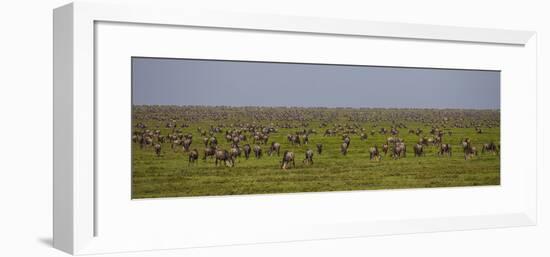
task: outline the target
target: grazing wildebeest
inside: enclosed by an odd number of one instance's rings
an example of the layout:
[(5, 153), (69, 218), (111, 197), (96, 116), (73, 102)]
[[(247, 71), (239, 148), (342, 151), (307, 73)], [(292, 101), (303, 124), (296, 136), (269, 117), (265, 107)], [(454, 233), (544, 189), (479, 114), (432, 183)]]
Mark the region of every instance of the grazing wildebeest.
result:
[(330, 129), (326, 129), (324, 135), (325, 136), (334, 136), (336, 133), (334, 130)]
[(189, 152), (189, 164), (187, 165), (192, 165), (190, 164), (194, 163), (196, 164), (199, 157), (199, 153), (198, 153), (197, 149), (193, 149), (193, 150)]
[(418, 143), (424, 145), (424, 146), (428, 146), (429, 142), (428, 143), (428, 139), (427, 137), (423, 137), (419, 139)]
[(382, 148), (382, 152), (383, 151), (385, 156), (386, 156), (389, 149), (389, 145), (387, 144), (383, 144)]
[(309, 138), (307, 134), (305, 134), (303, 138), (303, 144), (308, 144), (309, 142)]
[(395, 143), (399, 141), (397, 141), (398, 139), (394, 137), (388, 137), (386, 141), (387, 144), (390, 145), (394, 144)]
[(316, 145), (318, 154), (322, 154), (323, 146), (323, 144), (321, 143), (317, 143)]
[(441, 144), (440, 147), (438, 154), (441, 156), (445, 155), (452, 156), (452, 150), (451, 145), (447, 143), (448, 144)]
[(209, 144), (211, 147), (216, 147), (218, 143), (218, 141), (216, 137), (212, 137), (208, 140), (210, 141)]
[(239, 136), (239, 140), (242, 141), (246, 141), (247, 139), (246, 135), (242, 134), (240, 135)]
[(206, 147), (204, 151), (204, 155), (203, 160), (206, 161), (208, 156), (215, 156), (216, 149), (212, 147)]
[(307, 149), (307, 151), (305, 153), (305, 159), (303, 161), (304, 163), (310, 165), (308, 164), (313, 164), (313, 157), (314, 153), (313, 150), (309, 149)]
[(151, 137), (147, 136), (144, 137), (145, 141), (144, 139), (145, 146), (149, 146), (153, 144), (153, 139)]
[(247, 145), (244, 145), (243, 150), (245, 155), (245, 159), (248, 160), (251, 152), (251, 146), (249, 144), (245, 144)]
[(413, 147), (414, 151), (414, 156), (417, 157), (417, 156), (419, 157), (425, 155), (423, 148), (424, 146), (421, 144), (417, 144)]
[(464, 138), (461, 140), (461, 144), (464, 150), (464, 147), (465, 149), (470, 142), (471, 144), (471, 140), (468, 138)]
[(368, 136), (364, 133), (361, 133), (360, 136), (360, 140), (365, 141), (363, 140), (367, 140)]
[(379, 161), (381, 157), (380, 154), (380, 153), (377, 146), (375, 144), (375, 146), (370, 148), (369, 153), (370, 151), (370, 160), (377, 159), (375, 160)]
[(157, 144), (154, 145), (155, 152), (158, 158), (159, 156), (160, 158), (161, 150), (161, 145), (157, 143)]
[(497, 151), (497, 146), (494, 142), (490, 142), (490, 143), (487, 144), (487, 143), (483, 145), (482, 149), (482, 153), (488, 152), (497, 153), (498, 149)]
[(434, 146), (435, 145), (437, 145), (441, 144), (442, 140), (442, 137), (440, 136), (436, 136), (433, 141)]
[(294, 134), (295, 135), (290, 135), (289, 140), (292, 145), (296, 145), (295, 144), (301, 145), (300, 137), (298, 135)]
[(143, 149), (145, 145), (145, 136), (141, 135), (138, 139), (139, 140), (140, 148), (141, 149)]
[(256, 160), (257, 159), (260, 159), (262, 154), (262, 150), (260, 146), (259, 145), (255, 145), (253, 150), (255, 155)]
[(464, 151), (464, 157), (466, 161), (469, 158), (471, 158), (478, 155), (476, 147), (472, 146), (471, 142), (469, 140), (465, 142)]
[(394, 159), (398, 159), (402, 157), (406, 157), (406, 148), (405, 144), (401, 142), (402, 143), (395, 143), (395, 144), (392, 149), (392, 156)]
[(260, 140), (262, 141), (259, 141), (263, 144), (267, 144), (269, 140), (269, 135), (267, 134), (263, 134), (260, 136)]
[(183, 143), (183, 150), (186, 152), (188, 152), (191, 144), (192, 143), (192, 139), (188, 138), (186, 138), (185, 140), (184, 138), (182, 145)]
[(166, 139), (167, 138), (163, 135), (158, 135), (158, 141), (161, 143), (165, 143)]
[(225, 165), (229, 167), (233, 167), (234, 163), (228, 151), (226, 150), (216, 150), (215, 156), (216, 160), (215, 162), (215, 166), (218, 166), (218, 162), (219, 160), (220, 164), (224, 163)]
[(229, 152), (231, 158), (234, 162), (240, 154), (240, 150), (238, 146), (237, 145), (233, 145)]
[(346, 145), (346, 149), (348, 148), (351, 140), (352, 139), (348, 136), (346, 136), (343, 140), (343, 141)]
[(232, 143), (232, 144), (237, 145), (239, 144), (240, 140), (241, 139), (237, 136), (235, 136), (234, 138), (233, 136)]
[(272, 156), (274, 152), (276, 152), (278, 157), (280, 153), (280, 146), (281, 146), (280, 144), (276, 142), (272, 142), (271, 146), (270, 147), (268, 152), (269, 156)]
[(344, 143), (341, 144), (341, 153), (345, 156), (347, 154), (348, 148), (348, 144), (344, 142)]
[(181, 144), (181, 141), (177, 139), (172, 141), (171, 148), (175, 151), (177, 150), (177, 146)]
[(282, 161), (281, 166), (281, 168), (285, 170), (290, 167), (291, 163), (293, 168), (294, 166), (295, 168), (295, 157), (294, 153), (287, 150), (287, 151), (284, 152)]
[(208, 137), (204, 137), (203, 140), (204, 146), (207, 147), (209, 142), (209, 138)]

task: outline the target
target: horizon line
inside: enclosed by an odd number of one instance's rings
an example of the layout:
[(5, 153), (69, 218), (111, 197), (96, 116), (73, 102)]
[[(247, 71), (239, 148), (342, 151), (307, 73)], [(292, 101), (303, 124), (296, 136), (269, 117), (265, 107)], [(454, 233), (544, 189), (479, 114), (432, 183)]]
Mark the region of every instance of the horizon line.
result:
[(438, 107), (347, 107), (339, 106), (335, 107), (319, 106), (260, 106), (244, 105), (240, 106), (228, 105), (189, 105), (167, 104), (132, 104), (133, 107), (146, 106), (152, 106), (175, 107), (204, 107), (217, 108), (221, 107), (226, 108), (285, 108), (289, 109), (293, 108), (310, 109), (386, 109), (421, 110), (483, 110), (500, 111), (500, 108), (467, 108), (445, 107), (440, 108)]

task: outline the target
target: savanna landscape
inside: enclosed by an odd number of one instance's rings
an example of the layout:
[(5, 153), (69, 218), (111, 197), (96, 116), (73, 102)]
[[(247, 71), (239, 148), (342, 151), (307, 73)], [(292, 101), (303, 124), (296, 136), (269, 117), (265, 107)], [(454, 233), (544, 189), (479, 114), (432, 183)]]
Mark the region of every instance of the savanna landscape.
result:
[(242, 107), (199, 105), (132, 105), (132, 198), (178, 197), (336, 191), (500, 185), (500, 113), (499, 109), (350, 108), (298, 107)]

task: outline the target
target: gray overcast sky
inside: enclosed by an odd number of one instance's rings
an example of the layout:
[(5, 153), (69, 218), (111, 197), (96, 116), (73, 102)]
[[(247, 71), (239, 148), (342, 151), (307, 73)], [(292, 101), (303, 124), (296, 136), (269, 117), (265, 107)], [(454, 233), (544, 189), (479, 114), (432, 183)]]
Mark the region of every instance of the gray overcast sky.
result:
[(500, 72), (494, 71), (454, 70), (434, 69), (305, 64), (246, 62), (207, 60), (144, 58), (132, 58), (133, 72), (133, 105), (216, 105), (239, 106), (281, 106), (328, 107), (435, 108), (500, 109)]

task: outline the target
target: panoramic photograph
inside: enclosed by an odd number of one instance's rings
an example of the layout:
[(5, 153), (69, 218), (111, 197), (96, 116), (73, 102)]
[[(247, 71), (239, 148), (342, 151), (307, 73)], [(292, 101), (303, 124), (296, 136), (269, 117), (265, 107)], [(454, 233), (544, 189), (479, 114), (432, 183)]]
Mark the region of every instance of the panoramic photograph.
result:
[(291, 193), (500, 185), (500, 71), (328, 64), (132, 57), (132, 135), (132, 199), (151, 198)]

